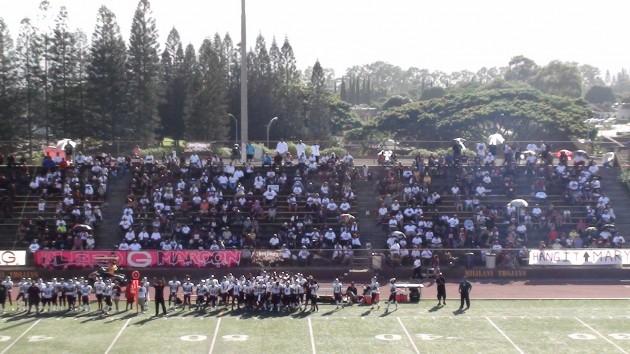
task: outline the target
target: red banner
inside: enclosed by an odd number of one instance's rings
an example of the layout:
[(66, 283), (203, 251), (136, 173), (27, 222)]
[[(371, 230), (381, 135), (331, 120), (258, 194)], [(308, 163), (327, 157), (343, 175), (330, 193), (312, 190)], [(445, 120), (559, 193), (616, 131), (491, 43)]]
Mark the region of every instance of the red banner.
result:
[(239, 266), (241, 253), (237, 250), (217, 251), (202, 251), (198, 250), (164, 251), (149, 250), (133, 251), (72, 251), (40, 250), (35, 253), (35, 264), (40, 267), (61, 269), (74, 268), (93, 268), (99, 266), (107, 266), (112, 258), (116, 258), (118, 266), (134, 268), (167, 267), (226, 268)]

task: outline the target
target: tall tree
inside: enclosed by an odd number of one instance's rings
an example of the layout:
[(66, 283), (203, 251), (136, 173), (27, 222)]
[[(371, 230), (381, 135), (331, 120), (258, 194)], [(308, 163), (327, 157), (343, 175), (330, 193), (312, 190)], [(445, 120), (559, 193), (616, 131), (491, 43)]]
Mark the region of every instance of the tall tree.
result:
[(173, 138), (177, 144), (184, 138), (185, 127), (184, 120), (184, 113), (185, 103), (188, 92), (185, 82), (185, 77), (183, 69), (184, 54), (179, 34), (174, 27), (169, 34), (166, 42), (165, 49), (162, 55), (161, 68), (161, 85), (163, 88), (162, 98), (158, 108), (159, 113), (161, 120), (162, 136), (168, 136)]
[[(256, 40), (254, 51), (248, 54), (249, 68), (249, 83), (248, 88), (249, 110), (249, 123), (250, 127), (264, 127), (273, 116), (279, 116), (279, 120), (275, 126), (278, 127), (291, 117), (283, 117), (278, 115), (278, 112), (274, 109), (273, 90), (273, 85), (271, 77), (271, 61), (264, 37), (260, 34)], [(261, 140), (265, 137), (265, 133), (264, 129), (250, 129), (252, 138)], [(274, 138), (279, 138), (284, 135), (284, 131), (279, 134), (277, 129), (273, 129), (270, 134)]]
[(132, 22), (127, 64), (127, 75), (129, 86), (128, 96), (129, 104), (129, 115), (134, 127), (132, 138), (151, 142), (159, 123), (157, 112), (157, 105), (159, 94), (159, 58), (158, 53), (159, 47), (156, 23), (153, 17), (149, 0), (140, 0), (136, 9)]
[(39, 118), (43, 115), (42, 92), (43, 83), (41, 82), (42, 72), (41, 64), (40, 66), (43, 51), (41, 43), (41, 39), (38, 35), (37, 29), (33, 26), (29, 18), (24, 18), (21, 22), (20, 32), (18, 36), (17, 45), (17, 61), (20, 92), (20, 102), (23, 104), (29, 143), (29, 157), (32, 158), (33, 138), (34, 129), (42, 122)]
[(3, 141), (13, 140), (17, 138), (21, 135), (24, 126), (20, 119), (21, 109), (20, 110), (18, 91), (18, 80), (16, 62), (16, 55), (13, 40), (6, 24), (2, 18), (0, 18), (0, 121), (3, 122), (0, 131), (0, 140)]
[(88, 68), (88, 96), (91, 101), (90, 105), (93, 121), (101, 125), (97, 131), (97, 136), (104, 139), (128, 139), (135, 126), (136, 122), (125, 120), (126, 84), (125, 66), (126, 62), (126, 47), (121, 35), (114, 13), (105, 6), (101, 6), (98, 11), (95, 30), (92, 36), (91, 59)]
[[(319, 60), (317, 60), (313, 67), (310, 86), (311, 92), (311, 101), (309, 123), (309, 128), (311, 136), (319, 141), (326, 142), (329, 140), (331, 131), (330, 130), (331, 122), (327, 96), (325, 74)], [(321, 145), (327, 145), (325, 142)], [(357, 88), (358, 86), (358, 79), (357, 81)]]
[(78, 69), (77, 58), (74, 33), (68, 30), (68, 13), (66, 8), (62, 6), (56, 19), (51, 40), (50, 53), (50, 57), (49, 76), (51, 84), (51, 90), (50, 119), (52, 131), (61, 137), (70, 136), (73, 127), (78, 125), (70, 119), (77, 116), (71, 115), (70, 104), (72, 87), (77, 84), (71, 80), (75, 77), (72, 72)]
[(225, 84), (225, 75), (221, 68), (219, 53), (216, 52), (212, 40), (206, 38), (199, 50), (197, 70), (195, 74), (190, 119), (186, 124), (189, 138), (197, 140), (217, 140), (221, 141), (227, 139), (228, 125), (227, 98)]
[(581, 97), (582, 89), (582, 82), (580, 74), (576, 65), (569, 63), (565, 63), (555, 60), (539, 70), (531, 81), (531, 84), (543, 92), (554, 95), (577, 98)]
[(532, 60), (522, 55), (513, 57), (510, 61), (508, 68), (505, 74), (505, 80), (512, 81), (522, 81), (527, 82), (535, 76), (539, 69), (539, 66)]

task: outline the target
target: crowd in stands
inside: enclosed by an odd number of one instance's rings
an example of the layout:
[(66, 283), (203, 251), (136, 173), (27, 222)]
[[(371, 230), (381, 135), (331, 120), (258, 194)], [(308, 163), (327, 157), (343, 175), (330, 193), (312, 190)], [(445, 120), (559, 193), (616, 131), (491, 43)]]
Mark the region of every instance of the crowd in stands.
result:
[[(481, 256), (491, 253), (497, 254), (500, 266), (516, 266), (520, 258), (527, 257), (528, 235), (533, 232), (544, 235), (539, 246), (543, 248), (622, 247), (626, 240), (614, 229), (615, 214), (609, 199), (601, 189), (599, 166), (585, 155), (572, 159), (569, 151), (553, 152), (547, 143), (529, 144), (524, 152), (517, 146), (505, 144), (501, 162), (495, 159), (497, 147), (490, 149), (483, 143), (477, 144), (476, 157), (467, 157), (462, 154), (461, 144), (454, 142), (452, 152), (445, 156), (417, 156), (411, 166), (405, 166), (400, 162), (375, 183), (375, 188), (380, 195), (378, 199), (377, 219), (387, 236), (384, 244), (389, 250), (389, 261), (395, 266), (404, 262), (411, 264), (414, 259), (421, 259), (425, 265), (439, 266), (438, 253), (443, 261), (454, 262), (456, 258), (440, 249), (482, 249)], [(527, 207), (511, 200), (520, 196), (524, 196), (531, 203)], [(562, 196), (562, 203), (550, 199), (552, 195)], [(528, 190), (518, 190), (528, 185)]]
[(353, 181), (362, 177), (358, 169), (354, 168), (349, 154), (341, 158), (333, 154), (320, 154), (318, 149), (304, 161), (305, 148), (297, 161), (291, 159), (285, 141), (280, 141), (271, 162), (266, 157), (262, 162), (262, 167), (255, 167), (248, 145), (248, 162), (241, 164), (235, 155), (230, 161), (213, 154), (203, 158), (196, 153), (185, 156), (168, 155), (158, 159), (150, 154), (133, 156), (129, 167), (133, 176), (130, 192), (120, 220), (121, 243), (117, 247), (122, 250), (151, 249), (171, 250), (182, 249), (203, 249), (216, 250), (232, 248), (311, 249), (334, 249), (342, 258), (354, 249), (362, 247), (358, 225), (350, 214), (355, 197), (352, 187)]
[[(85, 155), (80, 151), (75, 155), (69, 155), (67, 160), (58, 156), (45, 156), (42, 165), (35, 171), (33, 176), (29, 176), (28, 191), (30, 195), (37, 197), (37, 217), (26, 217), (21, 220), (19, 228), (20, 235), (25, 239), (33, 241), (28, 249), (90, 250), (95, 248), (96, 242), (92, 230), (102, 221), (103, 217), (100, 207), (106, 196), (109, 179), (113, 170), (115, 175), (117, 161), (108, 154)], [(52, 203), (54, 207), (54, 214), (46, 214)]]

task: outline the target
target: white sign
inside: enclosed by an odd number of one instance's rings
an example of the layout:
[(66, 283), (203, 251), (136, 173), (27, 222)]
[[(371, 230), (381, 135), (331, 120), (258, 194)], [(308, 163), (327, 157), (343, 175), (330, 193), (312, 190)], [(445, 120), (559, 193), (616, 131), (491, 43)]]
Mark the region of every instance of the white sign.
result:
[(187, 152), (203, 152), (212, 151), (212, 143), (204, 142), (186, 142), (186, 145), (184, 151)]
[(630, 249), (565, 249), (561, 250), (531, 250), (529, 254), (529, 265), (548, 265), (571, 266), (594, 265), (630, 265)]
[(0, 250), (0, 266), (22, 266), (26, 265), (26, 251), (4, 251)]

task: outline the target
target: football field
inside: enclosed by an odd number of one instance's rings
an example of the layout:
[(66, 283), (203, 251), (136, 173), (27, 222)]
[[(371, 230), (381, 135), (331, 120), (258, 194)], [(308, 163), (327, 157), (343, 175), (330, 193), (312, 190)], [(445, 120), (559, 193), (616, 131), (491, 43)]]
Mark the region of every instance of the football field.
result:
[(276, 313), (224, 309), (200, 313), (193, 311), (171, 311), (167, 317), (152, 317), (154, 308), (145, 314), (138, 314), (134, 311), (118, 313), (102, 318), (96, 313), (44, 313), (37, 317), (11, 313), (0, 317), (0, 354), (13, 353), (219, 353), (463, 353), (630, 353), (630, 300), (473, 300), (468, 311), (456, 311), (460, 301), (451, 301), (446, 306), (436, 307), (434, 301), (424, 299), (418, 304), (400, 304), (398, 310), (386, 312), (383, 303), (379, 310), (364, 306), (354, 306), (336, 310), (335, 305), (321, 305), (317, 313), (304, 312)]

